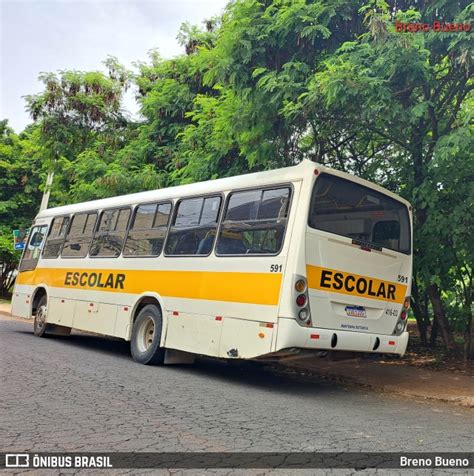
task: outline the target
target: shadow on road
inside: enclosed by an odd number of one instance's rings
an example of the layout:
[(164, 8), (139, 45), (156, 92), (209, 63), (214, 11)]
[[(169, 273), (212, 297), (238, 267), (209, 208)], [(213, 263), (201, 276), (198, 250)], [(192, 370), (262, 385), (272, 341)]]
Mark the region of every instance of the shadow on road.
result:
[[(68, 345), (109, 354), (115, 355), (119, 358), (130, 358), (130, 343), (120, 339), (116, 339), (105, 336), (87, 334), (74, 331), (70, 336), (62, 336), (49, 334), (44, 339), (50, 340), (56, 342), (60, 342)], [(17, 330), (14, 332), (21, 334), (29, 335), (34, 338), (32, 331), (22, 330)]]
[[(338, 385), (325, 379), (293, 372), (281, 366), (275, 365), (265, 365), (260, 362), (244, 361), (231, 361), (208, 358), (198, 358), (194, 365), (176, 365), (161, 367), (167, 372), (178, 372), (187, 377), (202, 377), (229, 384), (250, 386), (275, 393), (292, 395), (296, 392), (300, 395), (314, 396), (315, 393), (322, 395), (326, 392), (334, 393)], [(129, 342), (104, 336), (92, 335), (74, 331), (70, 336), (60, 336), (48, 335), (45, 339), (61, 345), (70, 346), (93, 352), (111, 355), (118, 359), (131, 360)], [(138, 372), (147, 370), (148, 377), (153, 367), (146, 367), (136, 363)], [(31, 331), (23, 330), (16, 330), (16, 333), (28, 335), (34, 338)]]

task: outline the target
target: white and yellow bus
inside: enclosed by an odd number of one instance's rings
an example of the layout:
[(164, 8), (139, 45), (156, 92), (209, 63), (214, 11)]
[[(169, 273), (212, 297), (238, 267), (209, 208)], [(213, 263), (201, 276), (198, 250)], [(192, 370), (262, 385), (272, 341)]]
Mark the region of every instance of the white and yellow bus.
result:
[(411, 207), (407, 201), (375, 184), (304, 160), (298, 166), (58, 207), (40, 212), (35, 220), (21, 261), (13, 298), (12, 313), (17, 316), (34, 318), (34, 333), (38, 336), (57, 332), (68, 333), (72, 328), (121, 338), (131, 342), (131, 352), (133, 359), (144, 364), (170, 362), (177, 356), (201, 355), (237, 359), (267, 358), (310, 349), (404, 355), (408, 340), (406, 325), (412, 275)]

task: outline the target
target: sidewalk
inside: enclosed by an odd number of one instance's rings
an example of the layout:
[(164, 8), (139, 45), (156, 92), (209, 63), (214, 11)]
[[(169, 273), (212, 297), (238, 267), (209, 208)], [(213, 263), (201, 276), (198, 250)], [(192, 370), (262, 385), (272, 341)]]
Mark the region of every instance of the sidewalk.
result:
[(0, 313), (7, 315), (10, 315), (11, 308), (11, 304), (10, 302), (0, 301)]
[[(280, 363), (286, 369), (315, 376), (320, 376), (347, 384), (363, 386), (390, 393), (418, 399), (425, 399), (448, 402), (474, 409), (474, 378), (445, 371), (435, 371), (402, 365), (357, 359), (335, 361), (331, 362), (318, 357), (312, 357)], [(0, 318), (16, 319), (10, 315), (10, 304), (0, 302)]]

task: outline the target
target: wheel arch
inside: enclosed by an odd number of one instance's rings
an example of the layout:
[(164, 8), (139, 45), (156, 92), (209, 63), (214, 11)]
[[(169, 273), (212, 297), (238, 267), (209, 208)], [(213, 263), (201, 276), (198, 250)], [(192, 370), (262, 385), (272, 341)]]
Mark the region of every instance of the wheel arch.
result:
[(49, 293), (47, 285), (41, 284), (39, 284), (35, 289), (31, 297), (30, 304), (30, 311), (28, 315), (33, 316), (39, 302), (43, 295), (49, 297)]
[(134, 323), (138, 315), (142, 308), (149, 304), (153, 304), (157, 306), (160, 310), (162, 315), (162, 320), (163, 326), (161, 336), (161, 340), (160, 345), (163, 345), (165, 340), (167, 325), (167, 316), (166, 316), (163, 298), (159, 294), (152, 292), (144, 293), (138, 297), (134, 305), (133, 305), (130, 317), (130, 321), (129, 330), (127, 334), (127, 340), (131, 340), (132, 331)]

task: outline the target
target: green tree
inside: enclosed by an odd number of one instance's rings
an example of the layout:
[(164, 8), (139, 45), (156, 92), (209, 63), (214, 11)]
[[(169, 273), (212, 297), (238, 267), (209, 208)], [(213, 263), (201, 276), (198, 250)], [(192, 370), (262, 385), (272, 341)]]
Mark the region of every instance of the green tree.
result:
[[(105, 63), (108, 70), (107, 74), (100, 72), (63, 71), (57, 74), (51, 73), (39, 75), (45, 90), (39, 94), (26, 97), (28, 110), (40, 131), (39, 142), (45, 158), (42, 165), (42, 171), (53, 171), (55, 175), (51, 198), (51, 204), (61, 204), (65, 201), (72, 201), (98, 197), (107, 192), (107, 180), (103, 177), (104, 168), (114, 161), (116, 151), (120, 150), (129, 140), (129, 135), (133, 132), (122, 109), (123, 96), (130, 84), (130, 73), (113, 58), (109, 58)], [(85, 179), (90, 184), (98, 180), (97, 186), (84, 191), (83, 186)], [(103, 166), (91, 163), (91, 155), (99, 159)], [(80, 174), (83, 170), (88, 170), (87, 174)], [(93, 190), (92, 196), (87, 195)]]
[(38, 133), (37, 128), (31, 127), (19, 135), (15, 134), (5, 120), (0, 122), (0, 296), (6, 296), (14, 281), (14, 271), (18, 262), (20, 253), (13, 250), (13, 229), (28, 228), (38, 208), (41, 194), (39, 187), (41, 180), (40, 166), (41, 162), (41, 150), (36, 144)]
[[(417, 284), (428, 294), (439, 331), (446, 346), (452, 349), (453, 341), (441, 294), (454, 285), (448, 281), (452, 267), (465, 266), (449, 248), (455, 238), (451, 225), (441, 229), (446, 220), (447, 202), (461, 216), (471, 216), (463, 205), (467, 197), (445, 182), (449, 177), (443, 168), (453, 160), (468, 174), (472, 173), (472, 156), (457, 153), (452, 144), (461, 141), (472, 145), (472, 128), (467, 126), (472, 120), (472, 108), (468, 107), (473, 88), (472, 37), (465, 33), (436, 33), (416, 34), (395, 32), (395, 20), (407, 22), (421, 20), (430, 23), (439, 17), (460, 22), (467, 21), (472, 13), (472, 6), (464, 2), (438, 2), (435, 7), (431, 4), (424, 4), (421, 11), (393, 9), (394, 3), (370, 2), (364, 10), (367, 31), (359, 40), (343, 44), (333, 56), (325, 62), (325, 68), (316, 73), (308, 95), (304, 100), (309, 107), (316, 100), (324, 100), (325, 109), (346, 115), (348, 123), (357, 124), (376, 135), (381, 143), (391, 148), (390, 165), (378, 160), (378, 168), (393, 171), (400, 184), (398, 191), (413, 203), (415, 210), (415, 257)], [(465, 235), (467, 222), (464, 218), (456, 222), (458, 232)], [(451, 221), (455, 215), (448, 213)], [(421, 296), (414, 296), (415, 300), (420, 300)]]

